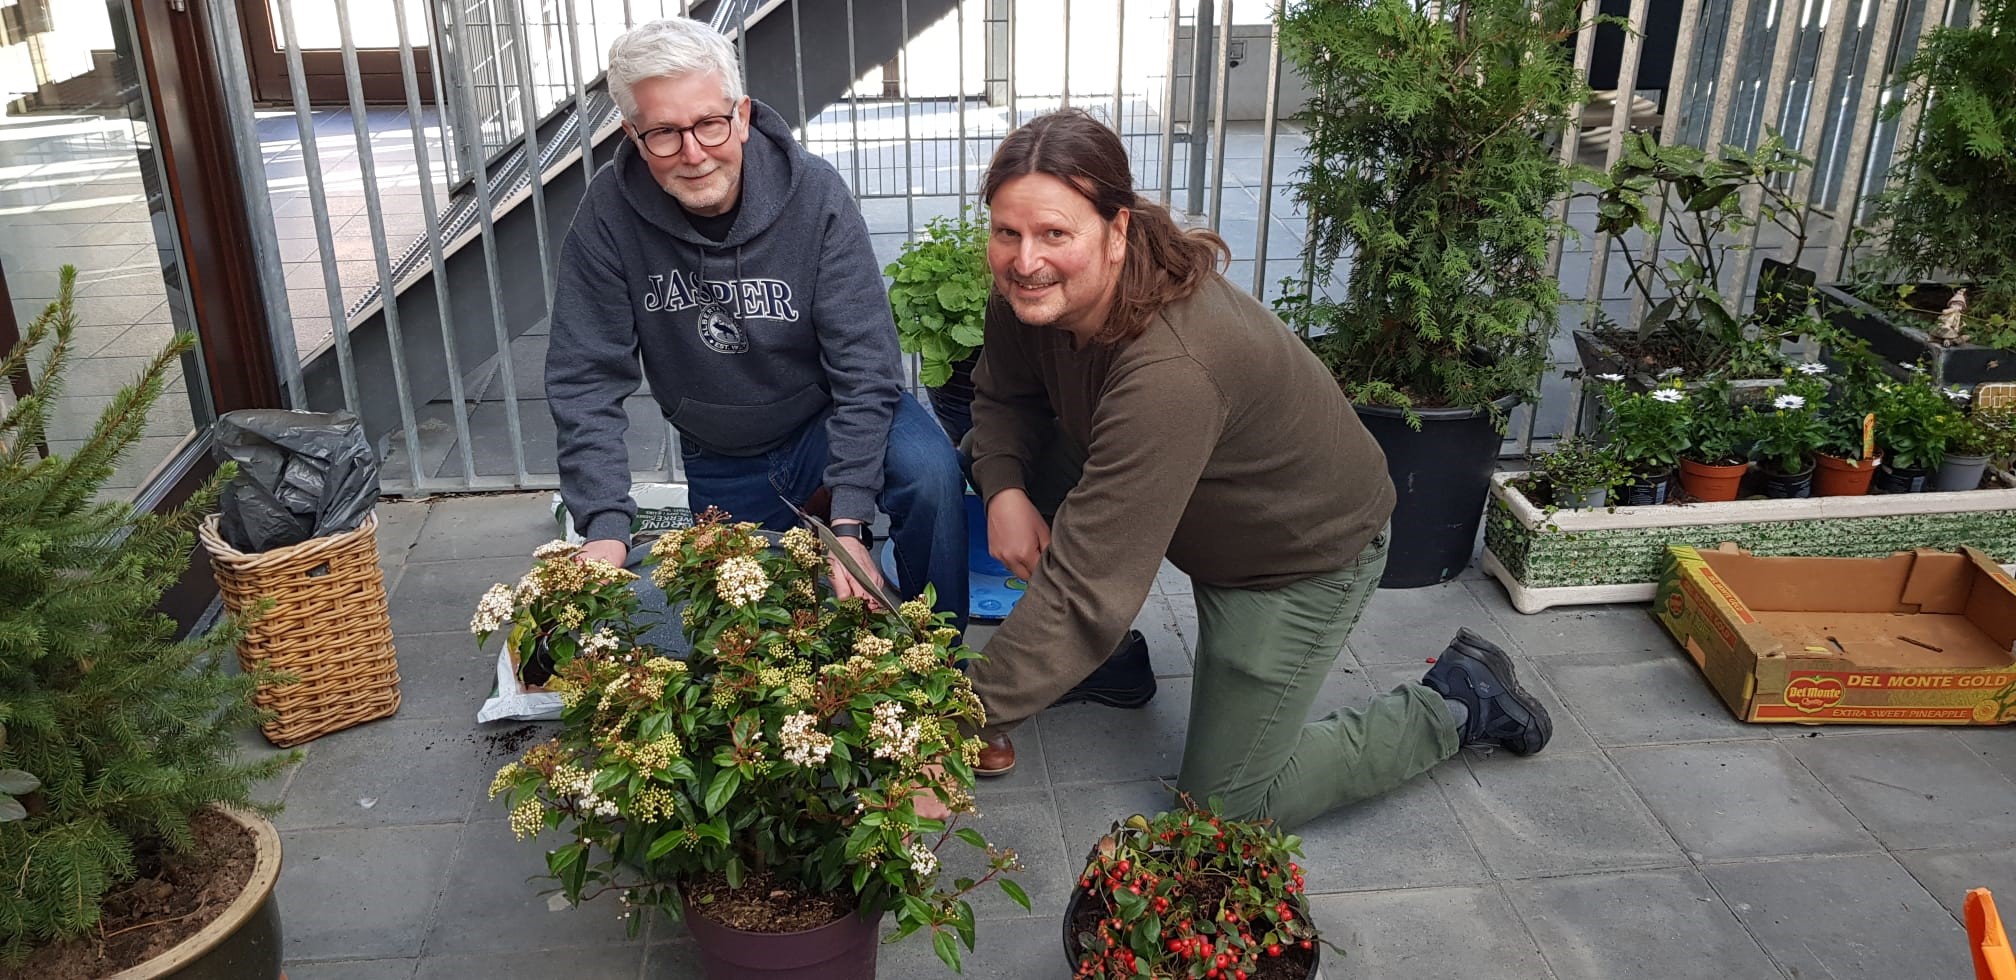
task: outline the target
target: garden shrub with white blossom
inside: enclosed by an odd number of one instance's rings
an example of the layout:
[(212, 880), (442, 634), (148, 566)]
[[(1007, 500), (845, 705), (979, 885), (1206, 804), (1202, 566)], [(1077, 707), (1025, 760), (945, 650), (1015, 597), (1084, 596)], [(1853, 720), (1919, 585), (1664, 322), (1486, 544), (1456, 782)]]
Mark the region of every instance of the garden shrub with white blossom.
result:
[[(992, 880), (1026, 908), (1027, 896), (1003, 873), (1019, 869), (1013, 852), (994, 849), (975, 831), (956, 824), (975, 812), (972, 768), (982, 743), (967, 732), (985, 723), (981, 704), (957, 664), (975, 657), (924, 596), (887, 611), (833, 598), (819, 579), (826, 556), (812, 532), (793, 529), (775, 548), (758, 528), (711, 509), (693, 527), (668, 533), (652, 547), (653, 578), (680, 614), (693, 652), (680, 661), (634, 641), (642, 632), (635, 595), (604, 593), (598, 574), (583, 576), (585, 589), (598, 597), (597, 619), (576, 623), (571, 633), (587, 637), (559, 657), (549, 687), (564, 703), (560, 732), (497, 773), (490, 794), (506, 798), (513, 830), (522, 838), (557, 827), (568, 841), (547, 854), (548, 870), (571, 902), (618, 890), (634, 933), (649, 907), (680, 915), (680, 890), (719, 880), (736, 889), (748, 879), (896, 917), (898, 937), (928, 928), (938, 956), (957, 970), (960, 943), (972, 950), (975, 918), (965, 896)], [(986, 853), (980, 878), (941, 882), (941, 862), (947, 847), (974, 847)], [(933, 793), (954, 812), (949, 823), (918, 817), (912, 791)], [(477, 628), (498, 620), (479, 611)]]

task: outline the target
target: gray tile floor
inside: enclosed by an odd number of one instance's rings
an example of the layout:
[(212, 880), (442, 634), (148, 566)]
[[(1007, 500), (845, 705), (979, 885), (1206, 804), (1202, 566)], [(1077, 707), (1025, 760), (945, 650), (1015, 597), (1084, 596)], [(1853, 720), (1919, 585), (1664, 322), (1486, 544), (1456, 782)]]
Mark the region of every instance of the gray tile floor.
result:
[[(1443, 587), (1379, 593), (1326, 681), (1317, 712), (1355, 704), (1418, 673), (1459, 623), (1507, 645), (1557, 719), (1554, 745), (1533, 759), (1466, 753), (1390, 796), (1324, 817), (1302, 829), (1316, 918), (1349, 955), (1325, 966), (1328, 978), (1825, 978), (1879, 980), (1970, 975), (1964, 933), (1956, 918), (1966, 888), (1983, 885), (2016, 897), (2016, 754), (2004, 729), (1752, 727), (1735, 722), (1640, 606), (1594, 607), (1521, 616), (1474, 570)], [(475, 597), (491, 582), (513, 579), (552, 532), (545, 495), (520, 494), (384, 503), (379, 539), (405, 683), (400, 715), (313, 742), (303, 764), (264, 791), (284, 801), (282, 899), (290, 980), (468, 977), (672, 980), (699, 976), (683, 930), (660, 920), (637, 941), (625, 940), (608, 903), (556, 910), (539, 891), (540, 849), (510, 838), (501, 809), (482, 797), (492, 771), (509, 759), (497, 736), (518, 726), (473, 724), (492, 669), (464, 627)], [(1194, 620), (1186, 578), (1167, 569), (1138, 619), (1164, 682), (1157, 701), (1136, 713), (1078, 705), (1046, 712), (1022, 731), (1018, 771), (980, 788), (985, 833), (1023, 854), (1032, 913), (992, 896), (981, 901), (980, 951), (969, 958), (969, 976), (1018, 980), (1065, 976), (1057, 928), (1079, 855), (1113, 819), (1166, 804), (1160, 782), (1179, 768)], [(941, 976), (927, 944), (909, 941), (882, 950), (883, 977)]]

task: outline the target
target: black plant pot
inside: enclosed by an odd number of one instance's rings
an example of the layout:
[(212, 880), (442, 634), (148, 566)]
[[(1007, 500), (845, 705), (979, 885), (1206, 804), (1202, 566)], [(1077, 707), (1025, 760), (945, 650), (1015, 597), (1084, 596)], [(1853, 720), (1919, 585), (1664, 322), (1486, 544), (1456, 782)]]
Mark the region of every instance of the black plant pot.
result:
[(1670, 467), (1658, 473), (1635, 475), (1618, 489), (1618, 504), (1626, 506), (1654, 506), (1666, 503), (1669, 497), (1674, 469)]
[[(1074, 891), (1065, 911), (1062, 924), (1063, 948), (1068, 967), (1074, 973), (1078, 969), (1082, 955), (1082, 943), (1072, 927), (1085, 904), (1093, 899), (1086, 890), (1080, 889)], [(1323, 946), (1319, 941), (1310, 948), (1310, 960), (1304, 980), (1312, 980), (1320, 975), (1320, 965)], [(1308, 916), (1307, 903), (1297, 896), (1298, 914)]]
[[(1435, 585), (1453, 578), (1469, 564), (1477, 546), (1477, 535), (1502, 439), (1488, 411), (1465, 409), (1420, 409), (1421, 430), (1411, 429), (1402, 410), (1380, 406), (1357, 405), (1355, 410), (1383, 451), (1397, 497), (1392, 519), (1392, 545), (1380, 587), (1398, 589)], [(1502, 413), (1518, 402), (1510, 395), (1496, 403)]]
[(944, 385), (926, 389), (934, 413), (956, 447), (971, 428), (971, 402), (974, 394), (973, 371), (980, 355), (976, 353), (951, 365), (951, 376)]
[[(1868, 342), (1873, 353), (1899, 366), (1927, 361), (1936, 384), (1970, 386), (1978, 383), (2016, 380), (2016, 353), (1972, 344), (1948, 347), (1931, 340), (1927, 333), (1904, 316), (1875, 308), (1840, 285), (1826, 284), (1818, 287), (1822, 312), (1832, 324)], [(1938, 284), (1920, 284), (1920, 293), (1926, 295), (1949, 288)]]
[(1762, 491), (1767, 498), (1776, 499), (1805, 499), (1811, 497), (1814, 472), (1814, 466), (1810, 461), (1802, 471), (1794, 474), (1784, 474), (1766, 469), (1762, 474)]
[(794, 933), (753, 933), (726, 925), (688, 907), (682, 918), (697, 947), (706, 980), (874, 980), (877, 972), (878, 934), (882, 915), (847, 914), (825, 925)]
[(1928, 467), (1896, 468), (1886, 464), (1878, 467), (1873, 483), (1874, 492), (1885, 494), (1897, 494), (1926, 492), (1932, 485), (1935, 469)]

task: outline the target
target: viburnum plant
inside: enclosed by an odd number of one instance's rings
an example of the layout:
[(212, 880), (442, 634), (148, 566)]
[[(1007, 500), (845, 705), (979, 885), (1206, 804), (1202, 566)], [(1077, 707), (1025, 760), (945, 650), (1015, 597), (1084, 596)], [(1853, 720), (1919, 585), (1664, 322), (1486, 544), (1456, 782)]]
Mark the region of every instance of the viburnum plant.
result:
[(1689, 447), (1689, 409), (1687, 396), (1677, 380), (1646, 391), (1633, 391), (1620, 374), (1604, 374), (1597, 377), (1603, 384), (1602, 397), (1609, 414), (1602, 429), (1627, 466), (1640, 476), (1656, 475), (1672, 468)]
[(497, 630), (510, 626), (506, 643), (521, 680), (533, 686), (544, 685), (558, 666), (587, 648), (609, 652), (639, 635), (628, 628), (623, 612), (637, 608), (630, 584), (638, 575), (600, 560), (579, 560), (580, 546), (557, 540), (540, 547), (534, 552), (535, 563), (516, 585), (494, 584), (479, 600), (470, 628), (483, 646)]
[(1077, 914), (1068, 925), (1077, 978), (1096, 980), (1143, 977), (1254, 980), (1306, 976), (1320, 939), (1307, 914), (1299, 838), (1282, 833), (1270, 820), (1231, 820), (1216, 815), (1217, 800), (1200, 809), (1186, 797), (1181, 809), (1126, 818), (1098, 842), (1077, 884), (1082, 896)]
[[(827, 558), (814, 533), (796, 528), (775, 548), (758, 528), (710, 508), (691, 528), (666, 533), (652, 548), (653, 579), (681, 612), (692, 654), (680, 661), (627, 638), (638, 636), (636, 599), (616, 597), (607, 617), (548, 684), (563, 703), (560, 733), (498, 772), (490, 793), (508, 798), (511, 828), (522, 838), (562, 827), (569, 841), (548, 853), (548, 870), (571, 902), (617, 890), (634, 934), (649, 907), (682, 916), (688, 897), (758, 883), (760, 892), (872, 915), (894, 913), (899, 937), (928, 928), (938, 957), (958, 970), (960, 944), (974, 948), (974, 917), (965, 896), (991, 880), (1027, 908), (1027, 895), (1002, 873), (1020, 869), (1013, 852), (992, 848), (977, 831), (953, 826), (974, 811), (972, 766), (982, 742), (961, 732), (984, 724), (983, 710), (958, 664), (974, 657), (925, 597), (878, 610), (857, 599), (836, 601), (818, 580)], [(941, 882), (941, 852), (954, 840), (986, 853), (982, 878)], [(917, 816), (911, 792), (932, 791), (955, 815), (950, 823)]]

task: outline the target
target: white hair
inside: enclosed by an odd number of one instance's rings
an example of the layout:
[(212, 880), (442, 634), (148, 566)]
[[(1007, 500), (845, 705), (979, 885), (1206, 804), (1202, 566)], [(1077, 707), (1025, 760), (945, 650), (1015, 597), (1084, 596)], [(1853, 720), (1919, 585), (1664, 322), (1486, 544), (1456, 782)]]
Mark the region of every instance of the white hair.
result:
[(724, 96), (731, 102), (738, 102), (744, 95), (736, 52), (727, 38), (703, 22), (686, 18), (674, 17), (643, 23), (616, 38), (610, 46), (607, 71), (609, 90), (625, 119), (631, 119), (637, 109), (632, 90), (636, 82), (655, 77), (680, 77), (696, 73), (713, 73), (721, 79)]

